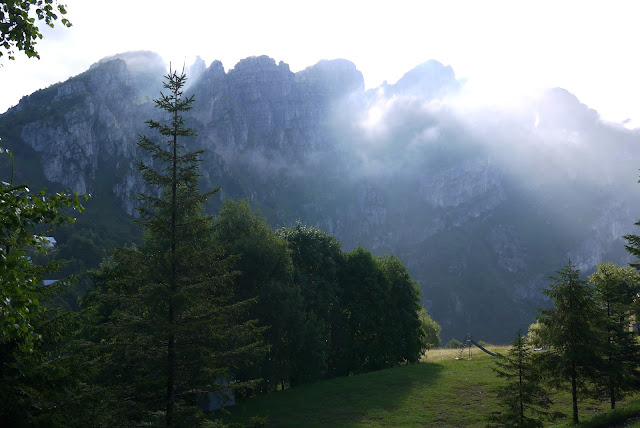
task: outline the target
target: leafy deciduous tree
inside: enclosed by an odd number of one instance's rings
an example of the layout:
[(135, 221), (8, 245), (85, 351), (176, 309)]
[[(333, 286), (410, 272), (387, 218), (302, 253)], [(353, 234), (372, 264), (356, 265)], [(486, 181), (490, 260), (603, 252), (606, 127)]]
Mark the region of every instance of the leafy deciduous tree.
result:
[[(65, 280), (60, 281), (54, 286), (44, 286), (42, 280), (44, 274), (53, 272), (61, 266), (58, 261), (41, 266), (31, 263), (31, 255), (35, 252), (44, 252), (47, 245), (42, 237), (35, 234), (36, 230), (49, 230), (63, 223), (75, 220), (64, 212), (69, 209), (82, 210), (81, 199), (77, 194), (61, 193), (46, 196), (44, 192), (31, 193), (27, 186), (1, 182), (0, 189), (0, 426), (22, 426), (35, 423), (39, 419), (51, 416), (52, 409), (61, 406), (66, 391), (54, 388), (60, 386), (61, 372), (68, 370), (59, 359), (61, 340), (70, 317), (55, 310), (45, 308), (46, 301), (55, 293), (60, 292), (69, 282)], [(7, 152), (0, 148), (0, 153)]]
[(62, 25), (66, 27), (71, 27), (71, 22), (63, 16), (67, 13), (65, 5), (53, 0), (13, 0), (0, 2), (0, 48), (0, 58), (6, 53), (11, 60), (15, 59), (14, 49), (24, 52), (28, 57), (40, 58), (35, 46), (38, 39), (42, 39), (42, 35), (36, 23), (36, 18), (29, 16), (29, 12), (34, 12), (38, 20), (53, 28), (59, 17)]
[[(0, 303), (0, 344), (15, 340), (23, 350), (29, 351), (40, 336), (29, 323), (31, 315), (43, 310), (38, 299), (42, 293), (42, 275), (60, 266), (54, 263), (47, 266), (37, 266), (32, 264), (27, 252), (30, 250), (43, 252), (46, 245), (42, 237), (34, 235), (34, 229), (42, 224), (48, 226), (49, 230), (62, 223), (76, 221), (71, 217), (64, 214), (63, 210), (68, 208), (82, 210), (80, 197), (76, 194), (58, 193), (46, 196), (44, 190), (33, 195), (26, 185), (15, 186), (11, 183), (0, 182), (0, 285), (2, 289), (2, 299)], [(0, 153), (7, 152), (0, 148)], [(84, 195), (85, 201), (89, 195)]]
[(385, 333), (386, 339), (387, 365), (391, 366), (401, 362), (413, 363), (418, 361), (427, 347), (426, 336), (420, 317), (420, 311), (425, 309), (420, 304), (421, 297), (418, 283), (412, 279), (408, 270), (398, 258), (392, 255), (387, 255), (377, 259), (388, 286), (387, 290), (388, 294), (384, 299), (386, 312)]
[(288, 242), (294, 269), (294, 281), (298, 284), (303, 302), (304, 329), (301, 348), (297, 356), (297, 362), (294, 372), (293, 384), (300, 383), (333, 376), (337, 359), (340, 352), (339, 345), (344, 325), (344, 318), (340, 307), (341, 301), (340, 274), (344, 261), (344, 255), (339, 241), (325, 232), (313, 227), (305, 226), (298, 222), (294, 226), (280, 229), (276, 232)]
[(343, 372), (338, 374), (360, 373), (387, 367), (386, 348), (389, 339), (384, 335), (386, 318), (386, 304), (385, 297), (389, 296), (388, 283), (378, 262), (369, 251), (360, 246), (346, 254), (345, 265), (342, 276), (343, 298), (342, 307), (346, 317), (345, 331), (348, 335), (347, 343), (343, 344)]
[(233, 267), (238, 273), (234, 282), (236, 298), (242, 300), (257, 297), (257, 302), (251, 306), (247, 315), (249, 319), (256, 319), (259, 326), (267, 328), (264, 334), (265, 341), (270, 347), (270, 352), (253, 368), (247, 368), (243, 377), (258, 377), (263, 379), (262, 390), (273, 390), (291, 381), (302, 343), (302, 330), (304, 326), (302, 315), (302, 301), (298, 285), (293, 280), (293, 267), (287, 242), (274, 232), (259, 213), (253, 212), (247, 200), (234, 201), (227, 198), (223, 204), (215, 223), (215, 239), (234, 260)]
[(531, 324), (528, 329), (527, 339), (528, 343), (532, 345), (535, 348), (543, 348), (547, 345), (544, 343), (542, 337), (545, 335), (541, 331), (542, 325), (537, 321)]
[(441, 326), (435, 321), (430, 317), (425, 308), (421, 307), (419, 313), (419, 318), (423, 329), (425, 333), (425, 338), (426, 348), (429, 349), (436, 348), (440, 346), (441, 342), (440, 334), (441, 330)]

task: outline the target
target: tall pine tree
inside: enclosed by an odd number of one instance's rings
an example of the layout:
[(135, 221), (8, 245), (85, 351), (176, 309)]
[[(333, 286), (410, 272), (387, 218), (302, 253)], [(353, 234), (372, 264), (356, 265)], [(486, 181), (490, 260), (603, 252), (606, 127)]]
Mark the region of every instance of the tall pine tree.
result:
[(144, 136), (139, 137), (139, 146), (151, 154), (156, 166), (141, 163), (139, 167), (147, 184), (158, 189), (158, 194), (140, 194), (140, 223), (145, 231), (143, 244), (139, 247), (115, 249), (109, 263), (105, 263), (95, 275), (96, 289), (88, 298), (86, 308), (94, 315), (96, 327), (93, 337), (103, 349), (105, 363), (99, 376), (104, 393), (103, 411), (110, 423), (119, 425), (136, 423), (172, 426), (197, 426), (202, 415), (195, 403), (202, 394), (221, 390), (220, 384), (233, 379), (235, 368), (246, 363), (260, 349), (252, 323), (240, 324), (236, 321), (246, 308), (246, 303), (232, 303), (232, 272), (222, 250), (213, 244), (212, 217), (202, 214), (202, 207), (206, 199), (219, 189), (200, 194), (197, 188), (199, 151), (187, 151), (178, 138), (194, 136), (196, 131), (186, 127), (181, 114), (191, 109), (193, 98), (182, 96), (186, 77), (173, 71), (167, 77), (164, 86), (167, 91), (156, 102), (157, 107), (168, 113), (166, 124), (151, 120), (146, 123), (166, 141), (158, 143)]
[(580, 279), (580, 270), (570, 263), (557, 272), (558, 276), (550, 278), (554, 281), (542, 292), (553, 301), (554, 308), (539, 311), (543, 315), (538, 319), (542, 326), (540, 330), (543, 342), (550, 346), (550, 350), (544, 353), (544, 366), (548, 371), (551, 384), (561, 385), (569, 382), (571, 386), (573, 422), (577, 424), (579, 420), (577, 402), (579, 393), (591, 393), (597, 371), (600, 366), (599, 350), (600, 338), (598, 333), (599, 313), (594, 297), (594, 289), (585, 281)]
[(640, 285), (640, 275), (631, 267), (619, 267), (611, 263), (599, 263), (596, 271), (589, 278), (596, 290), (596, 295), (603, 317), (603, 321), (600, 326), (602, 333), (602, 340), (600, 352), (603, 363), (600, 384), (602, 395), (610, 400), (611, 409), (615, 408), (616, 402), (640, 386), (640, 373), (637, 369), (640, 365), (640, 347), (630, 329), (633, 303), (637, 296)]

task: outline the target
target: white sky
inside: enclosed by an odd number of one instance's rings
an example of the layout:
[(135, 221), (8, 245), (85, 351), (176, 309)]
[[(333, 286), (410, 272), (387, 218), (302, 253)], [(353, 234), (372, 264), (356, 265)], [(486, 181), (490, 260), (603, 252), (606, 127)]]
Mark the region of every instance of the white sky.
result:
[(265, 54), (289, 64), (292, 71), (298, 71), (323, 59), (345, 58), (352, 61), (363, 74), (367, 88), (376, 87), (384, 80), (393, 83), (413, 67), (432, 58), (452, 66), (458, 78), (466, 79), (473, 93), (490, 103), (554, 86), (566, 88), (608, 120), (622, 121), (629, 117), (640, 124), (640, 2), (628, 1), (511, 0), (507, 1), (441, 1), (279, 0), (64, 0), (73, 28), (45, 29), (37, 47), (42, 59), (30, 59), (18, 52), (16, 61), (3, 60), (0, 69), (0, 112), (17, 103), (20, 97), (84, 71), (102, 57), (129, 50), (153, 50), (169, 62), (191, 64), (197, 54), (209, 65), (215, 59), (221, 60), (227, 70), (247, 56)]

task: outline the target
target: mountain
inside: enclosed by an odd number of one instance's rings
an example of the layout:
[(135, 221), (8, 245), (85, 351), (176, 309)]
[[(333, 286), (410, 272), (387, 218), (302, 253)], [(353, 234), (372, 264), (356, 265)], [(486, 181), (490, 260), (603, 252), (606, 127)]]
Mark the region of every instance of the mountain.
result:
[[(464, 101), (464, 85), (456, 79), (452, 68), (431, 60), (410, 71), (396, 83), (365, 91), (363, 77), (354, 64), (345, 60), (324, 61), (293, 74), (287, 64), (262, 56), (246, 58), (227, 71), (218, 60), (206, 67), (200, 58), (187, 71), (191, 81), (186, 93), (195, 95), (195, 107), (185, 119), (199, 134), (186, 144), (203, 150), (202, 187), (222, 187), (221, 197), (248, 198), (274, 226), (293, 224), (297, 219), (335, 234), (347, 250), (361, 244), (379, 255), (392, 252), (403, 260), (422, 287), (424, 306), (443, 327), (443, 338), (462, 337), (469, 331), (481, 340), (506, 342), (535, 320), (536, 308), (547, 304), (539, 292), (554, 272), (570, 260), (587, 273), (601, 260), (628, 263), (621, 235), (632, 232), (640, 207), (636, 185), (640, 134), (602, 121), (596, 112), (559, 87), (507, 109), (469, 107)], [(164, 67), (161, 58), (152, 52), (130, 52), (103, 59), (82, 74), (32, 94), (0, 116), (0, 138), (16, 157), (15, 181), (25, 181), (33, 187), (64, 188), (94, 196), (86, 206), (91, 225), (120, 243), (127, 240), (131, 231), (122, 225), (135, 213), (136, 195), (144, 186), (136, 166), (140, 160), (150, 161), (136, 146), (138, 133), (156, 138), (146, 127), (145, 120), (161, 118), (152, 101), (160, 93)], [(221, 199), (215, 199), (207, 209), (215, 213)], [(7, 160), (0, 167), (6, 172)]]

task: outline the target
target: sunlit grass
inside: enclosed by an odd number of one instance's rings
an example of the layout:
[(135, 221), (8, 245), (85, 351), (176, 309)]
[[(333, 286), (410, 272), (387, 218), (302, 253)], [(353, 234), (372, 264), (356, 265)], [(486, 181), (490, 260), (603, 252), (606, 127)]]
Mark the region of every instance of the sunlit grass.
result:
[[(428, 350), (421, 359), (422, 362), (438, 362), (448, 360), (453, 360), (460, 355), (460, 349), (455, 349), (435, 348), (437, 349)], [(471, 349), (471, 358), (475, 359), (494, 358), (474, 346)], [(496, 353), (506, 353), (509, 347), (507, 346), (500, 346), (488, 345), (484, 347), (491, 352)], [(461, 358), (468, 360), (469, 358), (469, 350), (468, 348), (463, 351)]]
[[(426, 352), (422, 363), (402, 366), (391, 369), (317, 382), (239, 401), (228, 413), (211, 415), (230, 423), (246, 423), (253, 416), (267, 417), (271, 427), (487, 427), (487, 417), (500, 410), (496, 398), (495, 391), (502, 383), (493, 370), (496, 359), (473, 346), (471, 361), (467, 349), (460, 360), (454, 360), (459, 354), (459, 349), (437, 349)], [(580, 401), (580, 421), (586, 421), (597, 415), (604, 424), (595, 423), (583, 426), (604, 427), (612, 420), (619, 420), (620, 416), (615, 414), (613, 419), (601, 414), (608, 409), (607, 403), (592, 401)], [(568, 389), (552, 392), (555, 403), (553, 409), (567, 414), (564, 419), (555, 423), (562, 427), (571, 420), (571, 397)], [(492, 352), (506, 353), (508, 346), (485, 346)]]

